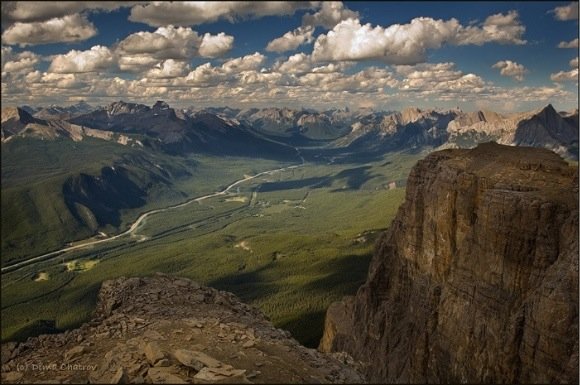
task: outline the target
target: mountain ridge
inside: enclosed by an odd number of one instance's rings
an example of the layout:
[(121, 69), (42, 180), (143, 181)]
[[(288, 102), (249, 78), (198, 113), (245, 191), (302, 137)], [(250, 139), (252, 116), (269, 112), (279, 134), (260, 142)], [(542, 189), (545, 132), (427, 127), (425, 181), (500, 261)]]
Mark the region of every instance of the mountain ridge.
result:
[(71, 122), (80, 125), (108, 131), (145, 135), (149, 138), (146, 143), (155, 147), (159, 147), (170, 154), (179, 155), (194, 152), (252, 156), (257, 153), (272, 158), (276, 153), (281, 157), (290, 157), (295, 156), (293, 150), (256, 136), (238, 121), (221, 117), (215, 114), (202, 112), (191, 114), (171, 108), (166, 102), (158, 101), (151, 107), (145, 105), (118, 101), (104, 108), (73, 118)]
[[(183, 109), (173, 109), (166, 102), (158, 101), (151, 107), (142, 104), (119, 101), (86, 113), (72, 115), (65, 119), (58, 119), (52, 116), (47, 120), (36, 120), (38, 124), (66, 127), (68, 123), (93, 129), (150, 136), (150, 145), (163, 147), (174, 154), (192, 151), (204, 151), (211, 138), (215, 140), (260, 142), (265, 137), (295, 145), (305, 145), (312, 141), (321, 141), (333, 147), (356, 150), (385, 151), (407, 147), (413, 148), (426, 146), (446, 148), (471, 148), (482, 142), (493, 140), (501, 144), (545, 147), (562, 155), (578, 160), (578, 110), (560, 114), (550, 104), (532, 111), (502, 114), (489, 110), (466, 112), (456, 109), (442, 110), (407, 107), (400, 111), (344, 110), (330, 110), (321, 112), (305, 109), (295, 110), (287, 108), (256, 108), (243, 110), (227, 108)], [(218, 130), (228, 124), (237, 134), (236, 138), (220, 137), (211, 132), (212, 124)], [(17, 133), (9, 125), (19, 124), (4, 122), (2, 134), (4, 142)], [(200, 131), (196, 129), (196, 122), (208, 120), (211, 115), (213, 122)], [(229, 145), (229, 152), (245, 151), (243, 142), (237, 149)], [(45, 135), (49, 140), (60, 135), (52, 132)]]

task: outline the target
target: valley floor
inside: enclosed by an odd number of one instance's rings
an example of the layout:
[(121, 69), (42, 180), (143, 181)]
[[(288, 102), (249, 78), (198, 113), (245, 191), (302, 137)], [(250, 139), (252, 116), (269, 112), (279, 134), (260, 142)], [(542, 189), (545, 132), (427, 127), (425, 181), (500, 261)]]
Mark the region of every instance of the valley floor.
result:
[(261, 308), (277, 326), (290, 330), (295, 338), (307, 345), (315, 347), (322, 333), (324, 311), (330, 303), (347, 294), (353, 294), (365, 278), (375, 239), (389, 224), (403, 198), (405, 181), (409, 170), (421, 154), (392, 153), (366, 163), (307, 162), (302, 168), (268, 164), (257, 170), (255, 159), (223, 161), (216, 168), (230, 170), (230, 183), (218, 183), (211, 188), (208, 180), (203, 181), (206, 191), (224, 192), (206, 195), (202, 200), (189, 198), (190, 204), (150, 213), (123, 236), (70, 251), (2, 274), (2, 340), (19, 339), (50, 330), (71, 328), (87, 320), (94, 309), (97, 291), (102, 281), (121, 276), (150, 275), (157, 271), (184, 276), (214, 287), (234, 292), (245, 301)]

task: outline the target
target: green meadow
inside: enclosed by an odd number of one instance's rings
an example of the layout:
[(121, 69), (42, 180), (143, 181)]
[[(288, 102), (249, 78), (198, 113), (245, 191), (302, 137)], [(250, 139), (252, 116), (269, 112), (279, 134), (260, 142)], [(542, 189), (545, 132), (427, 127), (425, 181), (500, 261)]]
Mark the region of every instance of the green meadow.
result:
[[(94, 308), (100, 283), (104, 280), (122, 276), (146, 276), (158, 271), (188, 277), (206, 285), (233, 292), (243, 300), (258, 307), (279, 327), (287, 329), (301, 342), (309, 346), (316, 346), (321, 336), (325, 309), (334, 301), (354, 293), (364, 281), (377, 237), (388, 227), (404, 197), (405, 180), (412, 166), (423, 154), (390, 153), (368, 163), (361, 164), (307, 163), (300, 167), (271, 173), (242, 183), (225, 194), (150, 215), (133, 235), (63, 254), (51, 259), (4, 274), (2, 281), (2, 340), (23, 339), (30, 335), (75, 327), (88, 320)], [(195, 157), (180, 160), (182, 167), (192, 173), (190, 177), (175, 180), (169, 197), (158, 197), (137, 210), (125, 212), (119, 230), (127, 229), (140, 212), (181, 202), (222, 189), (234, 181), (259, 172), (289, 165), (260, 159)]]

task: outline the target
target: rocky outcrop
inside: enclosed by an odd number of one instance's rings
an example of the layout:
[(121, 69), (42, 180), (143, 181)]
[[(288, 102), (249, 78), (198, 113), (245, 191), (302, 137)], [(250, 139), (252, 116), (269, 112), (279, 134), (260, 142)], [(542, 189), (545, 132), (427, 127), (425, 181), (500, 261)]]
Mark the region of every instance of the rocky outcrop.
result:
[(510, 145), (546, 148), (566, 157), (578, 159), (578, 124), (573, 119), (578, 116), (573, 113), (563, 115), (557, 112), (551, 104), (538, 110), (502, 115), (489, 111), (480, 111), (468, 113), (462, 113), (447, 126), (449, 138), (444, 147), (452, 147), (469, 148), (474, 147), (479, 143), (492, 140), (498, 143)]
[(36, 109), (30, 109), (30, 113), (36, 118), (47, 120), (57, 119), (62, 120), (70, 119), (81, 114), (85, 114), (91, 112), (96, 108), (83, 101), (81, 101), (75, 104), (67, 106), (63, 106), (53, 105), (47, 107), (43, 107)]
[(161, 274), (145, 278), (121, 278), (104, 282), (99, 292), (97, 308), (93, 319), (79, 328), (62, 334), (44, 335), (29, 339), (23, 343), (7, 343), (2, 345), (2, 383), (256, 383), (359, 383), (363, 380), (359, 373), (344, 363), (352, 360), (344, 354), (327, 355), (302, 346), (285, 331), (274, 327), (259, 310), (242, 303), (233, 294), (202, 286), (190, 280)]
[(577, 167), (570, 166), (554, 153), (543, 149), (511, 147), (488, 143), (471, 150), (446, 150), (432, 153), (414, 167), (408, 179), (406, 198), (390, 228), (378, 242), (366, 282), (355, 295), (332, 305), (327, 312), (325, 331), (320, 346), (321, 351), (345, 351), (362, 362), (369, 380), (375, 382), (439, 383), (443, 382), (496, 383), (576, 383), (578, 379), (578, 182)]
[(53, 115), (47, 120), (39, 118), (42, 114), (33, 117), (25, 110), (21, 108), (8, 107), (2, 109), (2, 118), (0, 130), (2, 144), (18, 138), (31, 138), (52, 141), (58, 139), (69, 139), (75, 142), (81, 141), (85, 138), (91, 137), (109, 141), (115, 141), (120, 144), (133, 146), (138, 145), (142, 147), (142, 145), (138, 140), (122, 135), (118, 135), (106, 130), (93, 129), (72, 124)]
[(1, 120), (0, 133), (2, 142), (3, 142), (10, 138), (10, 137), (19, 133), (28, 125), (37, 121), (36, 119), (23, 109), (15, 107), (7, 107), (1, 109)]
[(447, 127), (458, 115), (458, 111), (452, 110), (445, 111), (427, 110), (421, 110), (417, 108), (406, 108), (399, 112), (394, 112), (386, 115), (372, 114), (359, 118), (352, 126), (352, 133), (340, 139), (337, 143), (356, 149), (364, 148), (385, 151), (390, 151), (405, 148), (415, 148), (423, 146), (439, 146), (446, 142), (448, 136)]
[(235, 117), (258, 130), (270, 134), (274, 134), (278, 136), (293, 136), (298, 135), (308, 139), (323, 140), (335, 139), (346, 134), (349, 130), (349, 126), (353, 116), (338, 116), (330, 111), (320, 112), (305, 109), (297, 110), (285, 108), (265, 108), (263, 109), (251, 109), (240, 111)]
[(552, 105), (549, 105), (529, 118), (523, 120), (519, 123), (514, 135), (514, 144), (520, 146), (543, 147), (550, 149), (560, 154), (565, 155), (573, 148), (577, 160), (578, 138), (579, 140), (578, 124), (574, 125), (572, 119), (566, 119), (556, 112)]
[(259, 136), (235, 119), (223, 118), (215, 114), (202, 111), (189, 115), (171, 108), (166, 102), (158, 101), (151, 107), (139, 104), (116, 102), (103, 108), (70, 119), (71, 123), (93, 129), (125, 134), (129, 137), (133, 135), (139, 135), (144, 146), (162, 150), (171, 155), (181, 155), (187, 153), (209, 153), (223, 155), (259, 156), (276, 159), (295, 159), (295, 151), (287, 146), (274, 143)]

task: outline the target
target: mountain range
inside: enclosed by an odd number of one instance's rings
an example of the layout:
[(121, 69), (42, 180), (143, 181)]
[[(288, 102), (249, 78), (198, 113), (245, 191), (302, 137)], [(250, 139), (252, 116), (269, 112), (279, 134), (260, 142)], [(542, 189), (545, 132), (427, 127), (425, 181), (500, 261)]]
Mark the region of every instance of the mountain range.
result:
[(538, 110), (523, 113), (503, 114), (490, 111), (464, 112), (458, 109), (442, 110), (407, 108), (401, 111), (384, 111), (339, 109), (320, 111), (305, 109), (271, 108), (239, 110), (225, 107), (199, 109), (193, 108), (177, 109), (160, 100), (152, 106), (119, 101), (103, 107), (93, 107), (83, 102), (67, 107), (34, 108), (29, 106), (3, 108), (1, 119), (3, 213), (2, 247), (6, 253), (16, 259), (93, 235), (102, 230), (116, 232), (123, 222), (121, 213), (141, 208), (148, 203), (160, 204), (159, 199), (175, 202), (191, 194), (176, 186), (188, 182), (200, 164), (189, 156), (238, 157), (295, 163), (307, 160), (316, 164), (339, 163), (363, 163), (393, 151), (427, 152), (447, 148), (471, 148), (482, 142), (495, 141), (501, 144), (547, 148), (566, 158), (578, 160), (578, 111), (558, 112), (550, 105)]
[(565, 157), (578, 159), (578, 110), (570, 112), (557, 112), (551, 104), (533, 111), (505, 114), (487, 110), (465, 112), (458, 109), (442, 110), (406, 108), (401, 111), (343, 110), (314, 111), (305, 109), (297, 110), (287, 108), (239, 109), (227, 108), (175, 109), (160, 100), (152, 106), (119, 101), (104, 107), (94, 108), (85, 103), (64, 107), (53, 106), (36, 109), (27, 106), (2, 110), (2, 141), (6, 142), (19, 136), (53, 139), (64, 136), (77, 141), (83, 136), (92, 136), (107, 140), (115, 137), (136, 135), (134, 141), (153, 147), (158, 147), (171, 154), (180, 154), (192, 152), (224, 153), (244, 155), (259, 154), (291, 154), (287, 145), (302, 145), (323, 144), (328, 147), (362, 151), (387, 151), (404, 148), (415, 148), (424, 146), (448, 148), (471, 148), (482, 142), (495, 141), (501, 144), (547, 148)]

